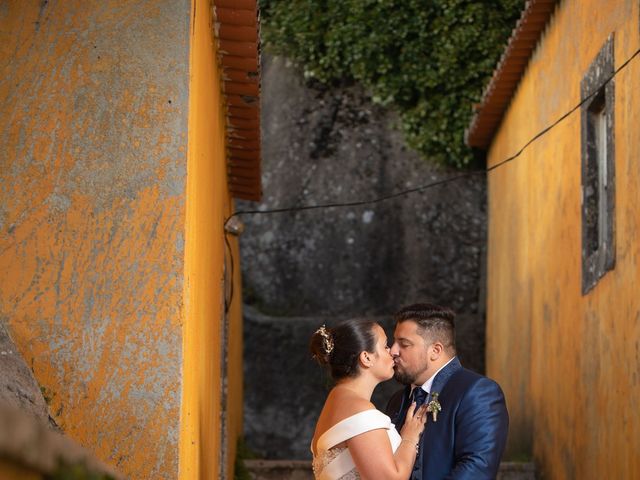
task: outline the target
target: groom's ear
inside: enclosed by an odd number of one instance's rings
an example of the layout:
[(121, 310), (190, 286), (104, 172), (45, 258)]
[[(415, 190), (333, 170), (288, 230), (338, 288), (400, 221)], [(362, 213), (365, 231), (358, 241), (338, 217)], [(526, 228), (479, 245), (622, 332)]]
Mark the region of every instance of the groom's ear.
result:
[(444, 347), (442, 343), (438, 342), (435, 342), (431, 345), (430, 358), (433, 361), (437, 360), (444, 351)]

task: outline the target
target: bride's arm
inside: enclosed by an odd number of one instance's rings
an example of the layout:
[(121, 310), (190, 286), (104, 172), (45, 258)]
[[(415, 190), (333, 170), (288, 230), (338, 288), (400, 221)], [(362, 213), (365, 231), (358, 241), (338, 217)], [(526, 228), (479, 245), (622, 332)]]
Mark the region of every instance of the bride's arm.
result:
[(412, 405), (407, 413), (407, 419), (401, 433), (402, 440), (395, 453), (392, 451), (389, 437), (385, 429), (372, 430), (351, 438), (346, 442), (357, 469), (363, 480), (405, 480), (410, 477), (416, 457), (416, 447), (418, 443), (420, 434), (424, 428), (426, 407), (421, 407), (414, 417), (413, 412), (414, 406)]

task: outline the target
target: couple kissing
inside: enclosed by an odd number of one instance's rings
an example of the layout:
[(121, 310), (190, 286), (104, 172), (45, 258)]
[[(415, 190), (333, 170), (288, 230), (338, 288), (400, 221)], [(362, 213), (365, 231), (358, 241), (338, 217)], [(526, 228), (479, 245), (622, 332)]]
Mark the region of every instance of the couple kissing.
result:
[[(394, 315), (395, 327), (393, 340), (390, 344), (382, 327), (373, 321), (362, 319), (347, 320), (332, 328), (321, 327), (312, 336), (310, 346), (313, 357), (322, 365), (327, 365), (335, 384), (328, 395), (317, 422), (311, 445), (315, 480), (386, 480), (495, 479), (505, 446), (508, 430), (508, 415), (502, 390), (493, 380), (463, 368), (456, 354), (454, 313), (451, 309), (428, 303), (405, 306)], [(370, 401), (376, 385), (393, 377), (406, 386), (391, 397), (383, 414)]]

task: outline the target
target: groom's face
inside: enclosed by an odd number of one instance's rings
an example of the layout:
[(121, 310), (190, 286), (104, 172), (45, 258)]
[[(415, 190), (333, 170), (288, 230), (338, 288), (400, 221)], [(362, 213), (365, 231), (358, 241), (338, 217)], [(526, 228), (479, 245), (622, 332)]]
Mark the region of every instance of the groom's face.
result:
[(391, 353), (394, 358), (395, 365), (394, 368), (395, 371), (394, 378), (401, 383), (407, 385), (421, 385), (429, 378), (430, 366), (427, 343), (418, 330), (418, 324), (410, 320), (406, 320), (397, 324), (394, 333), (394, 342), (391, 349)]

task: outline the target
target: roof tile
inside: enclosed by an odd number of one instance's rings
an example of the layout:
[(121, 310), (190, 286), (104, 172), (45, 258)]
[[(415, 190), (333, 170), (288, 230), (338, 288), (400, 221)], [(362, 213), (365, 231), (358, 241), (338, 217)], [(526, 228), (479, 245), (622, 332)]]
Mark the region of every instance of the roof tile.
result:
[(475, 108), (475, 113), (465, 134), (465, 139), (468, 146), (484, 149), (488, 148), (525, 71), (537, 43), (556, 6), (557, 0), (528, 0), (514, 29), (507, 45), (489, 83), (486, 87), (480, 104)]
[(260, 51), (259, 20), (257, 0), (213, 0), (216, 25), (215, 32), (218, 43), (219, 60), (222, 67), (223, 91), (226, 103), (226, 133), (227, 149), (226, 156), (229, 189), (234, 197), (248, 200), (259, 201), (262, 195), (261, 185), (260, 114), (259, 98), (260, 94)]

